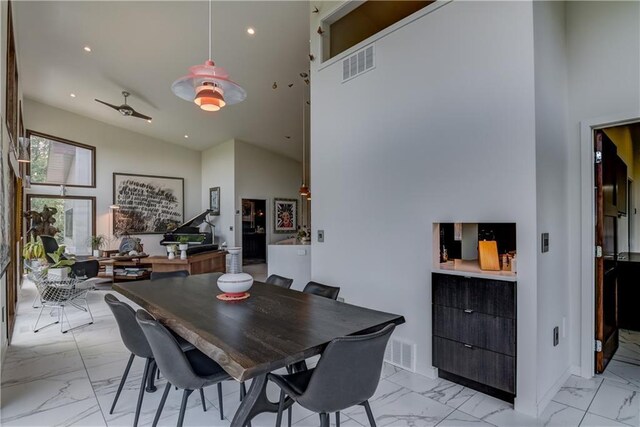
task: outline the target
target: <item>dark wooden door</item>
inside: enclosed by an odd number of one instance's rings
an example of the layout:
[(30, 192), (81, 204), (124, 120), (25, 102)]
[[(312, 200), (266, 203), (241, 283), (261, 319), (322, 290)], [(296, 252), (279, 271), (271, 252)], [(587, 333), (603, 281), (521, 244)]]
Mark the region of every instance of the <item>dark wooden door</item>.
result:
[(601, 154), (601, 161), (595, 161), (595, 193), (596, 207), (595, 242), (596, 246), (595, 269), (595, 338), (596, 342), (595, 361), (595, 372), (602, 373), (618, 347), (618, 300), (617, 283), (618, 279), (617, 262), (617, 215), (618, 217), (616, 184), (617, 176), (617, 149), (611, 140), (601, 131), (596, 131), (595, 136), (594, 151)]

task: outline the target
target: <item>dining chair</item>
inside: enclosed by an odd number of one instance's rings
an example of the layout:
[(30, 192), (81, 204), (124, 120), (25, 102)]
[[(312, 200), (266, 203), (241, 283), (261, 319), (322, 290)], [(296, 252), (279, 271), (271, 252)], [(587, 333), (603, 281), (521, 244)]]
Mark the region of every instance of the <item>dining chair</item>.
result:
[(395, 327), (393, 323), (371, 334), (340, 337), (333, 340), (326, 347), (316, 367), (309, 370), (287, 375), (269, 374), (268, 378), (281, 388), (276, 427), (280, 427), (286, 395), (306, 409), (320, 414), (321, 427), (330, 427), (329, 414), (336, 413), (336, 426), (340, 425), (340, 411), (356, 405), (364, 406), (371, 427), (377, 427), (368, 401), (375, 392), (380, 379), (384, 355), (387, 343)]
[[(152, 350), (142, 330), (135, 319), (135, 312), (131, 306), (119, 300), (113, 294), (106, 294), (104, 299), (113, 313), (117, 323), (123, 343), (131, 353), (109, 413), (112, 414), (127, 378), (133, 361), (136, 356), (140, 357), (145, 359), (145, 366), (141, 383), (134, 419), (134, 427), (137, 426), (143, 399), (145, 388), (145, 384), (149, 383), (147, 386), (147, 391), (156, 391), (153, 385), (154, 369), (156, 364)], [(179, 337), (175, 337), (175, 340), (178, 344), (181, 352), (192, 351), (196, 347)], [(203, 408), (206, 412), (206, 407), (203, 390), (200, 390)]]
[(180, 271), (160, 272), (152, 272), (150, 278), (151, 281), (168, 278), (178, 278), (187, 277), (190, 275), (189, 271), (185, 270), (178, 270)]
[(340, 287), (329, 286), (313, 281), (309, 281), (305, 287), (302, 292), (316, 295), (335, 300), (337, 300), (340, 291)]
[(275, 285), (284, 288), (289, 289), (293, 283), (293, 279), (288, 278), (274, 274), (272, 274), (266, 279), (265, 283)]
[(203, 353), (196, 349), (191, 350), (187, 352), (183, 352), (174, 335), (144, 310), (140, 309), (136, 313), (136, 319), (147, 339), (159, 368), (167, 380), (167, 383), (152, 425), (156, 426), (161, 415), (168, 394), (172, 385), (183, 390), (182, 400), (177, 425), (179, 427), (183, 425), (187, 401), (192, 392), (196, 389), (200, 389), (212, 385), (217, 385), (221, 420), (223, 420), (223, 399), (221, 382), (233, 379), (224, 371), (222, 367)]

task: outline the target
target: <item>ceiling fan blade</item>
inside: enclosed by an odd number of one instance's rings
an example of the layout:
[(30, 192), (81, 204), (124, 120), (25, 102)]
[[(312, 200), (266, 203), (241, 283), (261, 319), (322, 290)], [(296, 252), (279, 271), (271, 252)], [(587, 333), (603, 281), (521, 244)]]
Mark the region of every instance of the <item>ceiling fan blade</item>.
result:
[(152, 118), (143, 114), (140, 113), (134, 110), (133, 111), (132, 116), (138, 118), (140, 118), (146, 120), (152, 120)]
[(96, 101), (107, 106), (112, 108), (116, 110), (119, 110), (120, 107), (100, 100), (99, 99), (95, 99), (95, 101)]

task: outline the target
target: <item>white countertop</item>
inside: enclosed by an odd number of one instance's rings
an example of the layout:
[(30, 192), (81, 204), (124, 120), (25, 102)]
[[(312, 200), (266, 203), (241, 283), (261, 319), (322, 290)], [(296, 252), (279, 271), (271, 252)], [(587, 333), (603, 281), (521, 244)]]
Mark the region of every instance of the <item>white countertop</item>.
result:
[(302, 246), (310, 246), (312, 242), (308, 241), (306, 242), (302, 242), (298, 241), (295, 237), (290, 239), (282, 240), (272, 244), (271, 245), (281, 245)]
[(457, 260), (457, 262), (449, 261), (445, 263), (441, 263), (433, 269), (433, 272), (480, 278), (482, 278), (509, 281), (513, 282), (517, 281), (517, 274), (510, 271), (489, 271), (481, 270), (478, 264), (477, 260)]

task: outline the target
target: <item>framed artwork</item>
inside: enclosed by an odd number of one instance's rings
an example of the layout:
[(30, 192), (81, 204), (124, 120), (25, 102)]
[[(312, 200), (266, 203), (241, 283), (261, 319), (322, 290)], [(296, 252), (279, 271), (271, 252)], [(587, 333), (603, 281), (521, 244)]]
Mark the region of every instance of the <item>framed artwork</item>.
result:
[(210, 195), (209, 197), (211, 214), (214, 215), (220, 215), (220, 187), (214, 187), (209, 189)]
[(114, 234), (118, 236), (125, 234), (161, 234), (174, 229), (184, 222), (184, 178), (117, 173), (113, 173), (113, 203), (120, 208), (114, 211), (113, 220)]
[(274, 198), (274, 233), (292, 233), (297, 231), (297, 199)]

